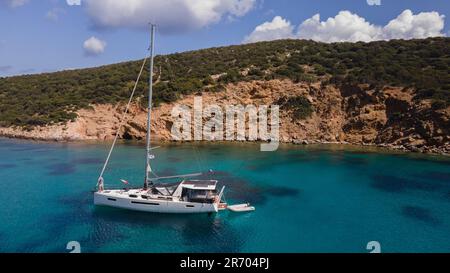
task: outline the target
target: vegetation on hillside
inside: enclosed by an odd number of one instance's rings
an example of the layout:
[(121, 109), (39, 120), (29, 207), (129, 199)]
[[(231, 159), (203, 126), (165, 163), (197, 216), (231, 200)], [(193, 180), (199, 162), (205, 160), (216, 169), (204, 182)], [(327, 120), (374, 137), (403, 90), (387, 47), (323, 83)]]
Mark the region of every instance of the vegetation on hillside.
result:
[[(450, 105), (450, 38), (431, 38), (422, 40), (397, 40), (366, 43), (339, 43), (329, 44), (303, 40), (282, 40), (200, 50), (159, 56), (155, 57), (155, 103), (175, 101), (181, 96), (194, 92), (205, 91), (217, 92), (223, 89), (226, 84), (241, 81), (281, 79), (287, 78), (297, 82), (303, 81), (310, 82), (318, 81), (339, 85), (351, 85), (367, 83), (375, 87), (390, 85), (415, 88), (417, 92), (417, 99), (432, 98), (434, 107), (441, 108)], [(18, 125), (27, 127), (64, 122), (76, 118), (75, 110), (97, 103), (116, 103), (127, 99), (132, 89), (142, 61), (140, 60), (93, 68), (74, 70), (43, 74), (0, 78), (0, 126)], [(143, 75), (143, 80), (138, 84), (137, 99), (146, 104), (146, 95), (148, 72), (148, 68)], [(301, 106), (307, 111), (298, 115), (308, 114), (308, 106)]]
[(308, 99), (303, 96), (296, 96), (292, 97), (282, 97), (278, 100), (276, 104), (280, 106), (282, 110), (291, 111), (292, 113), (292, 117), (295, 119), (305, 119), (311, 116), (314, 110), (312, 105)]

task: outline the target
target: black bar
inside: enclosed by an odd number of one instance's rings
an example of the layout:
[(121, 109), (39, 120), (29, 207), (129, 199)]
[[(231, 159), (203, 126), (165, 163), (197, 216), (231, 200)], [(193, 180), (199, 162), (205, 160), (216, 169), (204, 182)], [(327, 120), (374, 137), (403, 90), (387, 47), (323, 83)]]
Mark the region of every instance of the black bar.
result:
[(395, 264), (401, 268), (403, 273), (407, 268), (416, 269), (420, 266), (439, 268), (440, 265), (445, 266), (450, 257), (450, 254), (322, 254), (277, 254), (269, 253), (247, 254), (228, 253), (212, 254), (200, 253), (190, 254), (186, 253), (172, 254), (89, 254), (84, 253), (80, 254), (0, 254), (0, 261), (3, 268), (27, 266), (34, 269), (41, 268), (51, 268), (77, 270), (84, 273), (88, 267), (90, 272), (95, 267), (102, 272), (124, 270), (126, 272), (137, 271), (150, 273), (151, 272), (317, 272), (337, 272), (337, 270), (354, 270), (360, 272), (378, 270), (385, 272)]

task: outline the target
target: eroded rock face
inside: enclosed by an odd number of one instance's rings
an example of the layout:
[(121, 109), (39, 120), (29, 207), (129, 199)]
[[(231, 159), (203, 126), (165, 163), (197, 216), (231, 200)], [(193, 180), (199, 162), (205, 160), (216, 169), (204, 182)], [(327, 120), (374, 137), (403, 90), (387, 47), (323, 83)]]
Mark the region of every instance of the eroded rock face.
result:
[[(312, 115), (305, 119), (295, 119), (290, 111), (280, 111), (280, 138), (281, 142), (306, 143), (331, 142), (379, 145), (401, 148), (419, 152), (449, 152), (450, 108), (439, 110), (432, 109), (430, 101), (414, 101), (414, 90), (405, 88), (389, 87), (374, 89), (367, 85), (351, 86), (339, 88), (332, 85), (323, 86), (319, 83), (294, 83), (288, 80), (243, 82), (228, 85), (224, 92), (202, 92), (203, 108), (214, 103), (224, 109), (228, 105), (272, 105), (282, 97), (304, 96), (314, 108)], [(35, 128), (31, 131), (25, 131), (18, 128), (0, 128), (0, 135), (6, 136), (50, 140), (109, 140), (113, 139), (120, 125), (125, 105), (93, 105), (92, 109), (79, 109), (77, 120), (63, 125), (55, 125)], [(153, 109), (151, 129), (153, 138), (162, 141), (172, 141), (171, 130), (173, 122), (171, 111), (176, 104), (186, 105), (192, 108), (195, 95), (188, 95), (171, 104), (162, 104)], [(139, 140), (145, 139), (146, 132), (146, 110), (134, 103), (130, 108), (119, 134), (119, 138)]]

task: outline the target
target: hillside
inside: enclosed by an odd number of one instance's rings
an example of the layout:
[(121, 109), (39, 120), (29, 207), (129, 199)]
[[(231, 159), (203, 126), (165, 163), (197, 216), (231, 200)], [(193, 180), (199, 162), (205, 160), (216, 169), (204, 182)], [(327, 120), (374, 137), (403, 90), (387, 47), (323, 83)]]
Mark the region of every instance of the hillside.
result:
[[(445, 152), (449, 144), (450, 110), (450, 38), (429, 38), (424, 40), (400, 40), (360, 43), (336, 43), (335, 45), (302, 40), (287, 40), (206, 49), (155, 57), (155, 106), (169, 105), (175, 101), (191, 99), (193, 95), (201, 93), (214, 102), (230, 101), (230, 96), (248, 97), (247, 103), (278, 103), (283, 105), (284, 122), (293, 125), (294, 129), (282, 128), (285, 141), (309, 140), (404, 145), (412, 150), (426, 148), (425, 150), (439, 149)], [(0, 135), (36, 137), (36, 132), (53, 132), (49, 128), (65, 128), (60, 138), (71, 138), (67, 133), (76, 124), (84, 128), (82, 133), (76, 133), (77, 139), (89, 138), (84, 127), (79, 124), (83, 120), (90, 124), (91, 135), (97, 139), (110, 138), (110, 134), (99, 135), (100, 129), (109, 132), (117, 121), (112, 118), (109, 121), (96, 121), (95, 113), (108, 114), (107, 109), (120, 111), (118, 104), (128, 98), (142, 60), (92, 68), (0, 79)], [(145, 93), (149, 83), (141, 81), (137, 93), (135, 115), (138, 116), (145, 110), (138, 106), (146, 103)], [(134, 128), (122, 137), (141, 138), (140, 126), (130, 126)], [(52, 138), (50, 134), (43, 133), (44, 139)], [(148, 70), (144, 71), (144, 78), (148, 77)], [(161, 124), (160, 131), (168, 126)], [(243, 92), (236, 87), (245, 87)]]

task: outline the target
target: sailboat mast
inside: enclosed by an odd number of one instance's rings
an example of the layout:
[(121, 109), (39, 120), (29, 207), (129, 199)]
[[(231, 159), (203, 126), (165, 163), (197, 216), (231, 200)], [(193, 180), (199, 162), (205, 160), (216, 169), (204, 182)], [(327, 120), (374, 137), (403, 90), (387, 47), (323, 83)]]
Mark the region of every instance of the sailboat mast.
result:
[(149, 181), (149, 174), (151, 171), (150, 163), (150, 159), (151, 141), (150, 142), (151, 134), (151, 115), (153, 86), (153, 73), (154, 53), (154, 49), (155, 25), (150, 23), (151, 29), (151, 33), (150, 56), (149, 79), (149, 84), (148, 105), (147, 124), (146, 147), (146, 161), (145, 174), (144, 189), (148, 189)]

